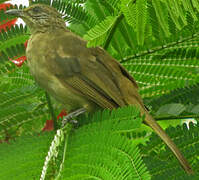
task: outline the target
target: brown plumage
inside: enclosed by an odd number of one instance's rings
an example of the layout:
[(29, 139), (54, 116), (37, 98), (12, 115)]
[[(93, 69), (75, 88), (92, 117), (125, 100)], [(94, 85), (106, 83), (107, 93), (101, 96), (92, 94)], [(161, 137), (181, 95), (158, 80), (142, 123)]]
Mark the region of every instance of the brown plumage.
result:
[(64, 105), (69, 112), (76, 110), (83, 107), (87, 109), (90, 112), (96, 111), (97, 109), (104, 108), (112, 109), (127, 105), (134, 105), (138, 107), (143, 115), (145, 113), (145, 123), (151, 127), (171, 149), (187, 173), (192, 173), (192, 170), (188, 163), (174, 143), (152, 117), (145, 108), (141, 98), (138, 92), (138, 88), (136, 83), (132, 76), (126, 71), (122, 65), (113, 58), (104, 50), (98, 47), (96, 48), (86, 48), (86, 42), (80, 37), (71, 32), (66, 28), (65, 23), (60, 14), (54, 8), (44, 5), (37, 5), (39, 4), (28, 7), (22, 11), (18, 10), (10, 10), (6, 12), (9, 14), (14, 14), (22, 18), (29, 27), (32, 34), (26, 51), (28, 61), (31, 72), (38, 84)]

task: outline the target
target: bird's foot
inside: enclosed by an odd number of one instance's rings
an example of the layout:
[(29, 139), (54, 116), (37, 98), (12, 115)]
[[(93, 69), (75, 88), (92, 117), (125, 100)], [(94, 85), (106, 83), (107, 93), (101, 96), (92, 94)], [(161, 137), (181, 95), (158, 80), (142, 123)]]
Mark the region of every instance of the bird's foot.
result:
[(62, 123), (62, 127), (61, 125), (62, 129), (65, 125), (65, 124), (69, 122), (73, 124), (77, 124), (77, 120), (72, 119), (80, 115), (81, 114), (85, 113), (86, 111), (86, 109), (85, 108), (81, 108), (73, 112), (68, 114), (68, 115), (63, 118)]

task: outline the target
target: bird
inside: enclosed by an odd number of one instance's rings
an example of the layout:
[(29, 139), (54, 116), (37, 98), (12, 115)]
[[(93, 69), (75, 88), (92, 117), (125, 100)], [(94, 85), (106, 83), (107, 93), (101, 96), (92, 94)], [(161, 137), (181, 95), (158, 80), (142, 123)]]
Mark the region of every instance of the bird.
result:
[(171, 150), (179, 161), (184, 170), (189, 174), (194, 173), (191, 167), (176, 145), (149, 113), (145, 106), (141, 97), (138, 91), (138, 86), (136, 82), (129, 72), (115, 59), (110, 55), (101, 47), (92, 47), (88, 48), (85, 40), (68, 29), (62, 16), (56, 9), (51, 6), (42, 4), (35, 4), (21, 10), (17, 9), (11, 9), (5, 12), (8, 14), (16, 16), (23, 19), (27, 26), (29, 27), (31, 34), (26, 51), (27, 60), (30, 71), (37, 83), (58, 101), (64, 105), (68, 112), (72, 112), (81, 108), (85, 108), (89, 112), (94, 112), (101, 109), (113, 109), (129, 105), (133, 105), (140, 109), (141, 114), (145, 116), (144, 122), (153, 129)]

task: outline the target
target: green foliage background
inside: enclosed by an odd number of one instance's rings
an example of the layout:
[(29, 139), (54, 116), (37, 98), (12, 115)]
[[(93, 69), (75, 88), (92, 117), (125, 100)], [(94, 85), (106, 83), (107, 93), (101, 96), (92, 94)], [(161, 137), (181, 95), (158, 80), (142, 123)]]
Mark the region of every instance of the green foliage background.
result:
[[(26, 55), (24, 44), (30, 37), (28, 28), (21, 25), (13, 27), (6, 32), (0, 32), (0, 166), (0, 179), (38, 179), (45, 168), (44, 162), (48, 152), (52, 154), (45, 175), (45, 179), (101, 179), (105, 180), (120, 179), (128, 180), (137, 179), (199, 179), (199, 125), (189, 124), (189, 130), (183, 122), (188, 119), (198, 120), (199, 114), (199, 74), (199, 2), (195, 0), (73, 0), (54, 0), (51, 5), (63, 14), (63, 18), (70, 24), (68, 28), (88, 41), (88, 47), (102, 46), (130, 72), (137, 82), (140, 88), (140, 93), (155, 119), (157, 119), (178, 146), (192, 166), (195, 174), (190, 177), (184, 172), (171, 152), (155, 134), (151, 133), (152, 130), (144, 125), (138, 111), (132, 107), (125, 107), (112, 112), (106, 111), (97, 113), (93, 115), (82, 116), (78, 117), (78, 127), (69, 127), (61, 130), (61, 135), (55, 132), (39, 134), (47, 119), (52, 119), (44, 91), (39, 88), (30, 74), (26, 63), (18, 69), (10, 60)], [(60, 113), (60, 105), (52, 99), (55, 114)], [(0, 22), (8, 18), (4, 11), (0, 11)], [(46, 0), (37, 0), (31, 3), (50, 3)], [(4, 143), (6, 139), (10, 139), (10, 144)], [(12, 8), (25, 8), (16, 6)]]

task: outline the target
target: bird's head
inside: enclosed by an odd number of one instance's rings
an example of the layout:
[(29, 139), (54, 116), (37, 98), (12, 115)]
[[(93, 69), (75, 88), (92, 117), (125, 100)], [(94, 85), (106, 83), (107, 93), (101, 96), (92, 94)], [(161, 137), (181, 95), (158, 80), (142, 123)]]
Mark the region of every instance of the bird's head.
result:
[(41, 4), (34, 4), (36, 5), (32, 5), (22, 10), (14, 9), (13, 9), (6, 11), (7, 14), (22, 18), (27, 25), (30, 29), (31, 32), (43, 31), (52, 29), (58, 27), (65, 27), (65, 23), (60, 13), (55, 9), (53, 7)]

